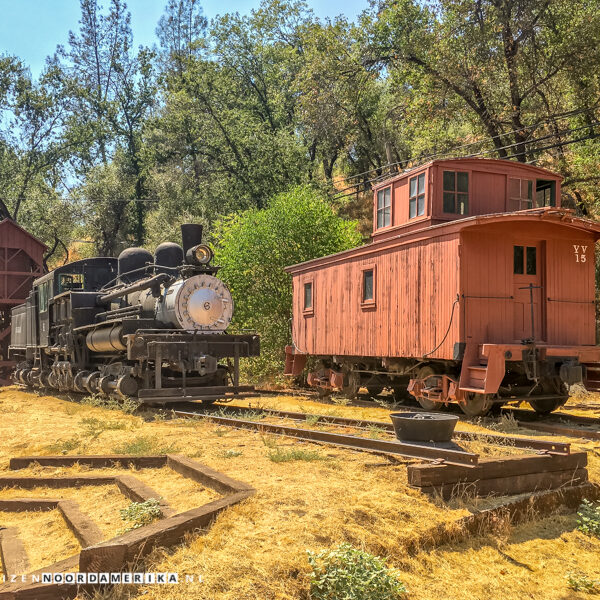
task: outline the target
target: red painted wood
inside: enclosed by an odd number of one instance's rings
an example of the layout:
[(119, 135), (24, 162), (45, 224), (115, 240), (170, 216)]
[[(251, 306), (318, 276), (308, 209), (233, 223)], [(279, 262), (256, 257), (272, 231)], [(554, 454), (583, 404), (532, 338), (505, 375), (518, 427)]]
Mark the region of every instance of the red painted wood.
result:
[[(536, 339), (550, 345), (595, 346), (595, 241), (600, 238), (600, 223), (574, 217), (572, 213), (559, 208), (545, 208), (508, 213), (509, 197), (508, 178), (552, 180), (557, 184), (556, 202), (560, 205), (560, 177), (543, 169), (506, 161), (465, 159), (451, 161), (437, 161), (427, 166), (426, 216), (417, 225), (401, 223), (408, 218), (408, 177), (418, 173), (419, 169), (392, 179), (392, 225), (387, 232), (375, 235), (371, 244), (288, 268), (293, 278), (293, 338), (298, 350), (312, 355), (358, 357), (424, 357), (453, 360), (455, 343), (465, 343), (476, 349), (482, 344), (511, 344), (531, 336), (529, 292), (517, 289), (531, 283), (541, 287), (534, 292)], [(441, 179), (444, 168), (470, 172), (470, 215), (441, 220), (442, 194)], [(537, 263), (536, 276), (514, 275), (513, 246), (536, 247)], [(369, 307), (362, 302), (362, 272), (367, 268), (375, 270), (375, 303)], [(303, 312), (303, 286), (308, 280), (313, 282), (313, 311)], [(452, 308), (458, 296), (459, 300), (452, 317)]]

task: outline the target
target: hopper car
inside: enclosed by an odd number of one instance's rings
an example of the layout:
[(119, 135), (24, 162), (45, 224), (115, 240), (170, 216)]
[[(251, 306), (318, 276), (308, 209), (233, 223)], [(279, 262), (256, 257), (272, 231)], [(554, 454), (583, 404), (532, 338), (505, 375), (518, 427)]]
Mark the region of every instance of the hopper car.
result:
[(539, 413), (549, 413), (567, 402), (570, 386), (578, 383), (590, 391), (600, 391), (600, 348), (596, 344), (595, 247), (600, 235), (600, 222), (578, 216), (562, 204), (560, 175), (538, 167), (505, 160), (467, 159), (435, 160), (377, 183), (374, 189), (372, 241), (367, 245), (288, 267), (293, 286), (292, 345), (286, 348), (286, 374), (296, 376), (312, 364), (306, 380), (324, 395), (338, 390), (352, 397), (362, 385), (374, 396), (387, 387), (398, 401), (415, 398), (425, 410), (442, 409), (454, 402), (469, 416), (478, 416), (504, 404), (527, 402)]
[(12, 309), (12, 326), (9, 356), (17, 365), (12, 379), (19, 384), (59, 390), (137, 398), (147, 403), (176, 401), (180, 399), (197, 400), (207, 403), (249, 390), (239, 384), (239, 358), (257, 356), (260, 350), (258, 336), (252, 333), (234, 334), (227, 331), (233, 316), (234, 307), (231, 294), (224, 282), (217, 277), (218, 267), (212, 265), (212, 250), (202, 242), (202, 225), (186, 224), (182, 226), (182, 245), (167, 242), (159, 245), (153, 254), (142, 248), (127, 248), (116, 258), (100, 257), (81, 260), (62, 266), (35, 280), (32, 289), (24, 303)]

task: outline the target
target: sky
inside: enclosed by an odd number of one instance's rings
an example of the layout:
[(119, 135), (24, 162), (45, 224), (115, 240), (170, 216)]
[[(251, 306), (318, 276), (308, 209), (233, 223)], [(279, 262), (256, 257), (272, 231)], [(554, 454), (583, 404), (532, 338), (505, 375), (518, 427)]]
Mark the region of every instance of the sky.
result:
[[(57, 44), (66, 44), (69, 30), (77, 30), (79, 18), (79, 0), (0, 0), (0, 54), (17, 56), (30, 67), (33, 76), (37, 77), (43, 68), (46, 56), (54, 53)], [(154, 32), (158, 21), (163, 12), (165, 0), (126, 0), (130, 12), (135, 45), (151, 45), (156, 41)], [(352, 20), (368, 6), (368, 0), (307, 0), (309, 5), (319, 18), (332, 17), (342, 14)], [(206, 16), (210, 19), (219, 14), (230, 12), (249, 13), (251, 9), (258, 7), (260, 0), (205, 0), (202, 4)], [(101, 5), (106, 6), (109, 0), (104, 0)]]

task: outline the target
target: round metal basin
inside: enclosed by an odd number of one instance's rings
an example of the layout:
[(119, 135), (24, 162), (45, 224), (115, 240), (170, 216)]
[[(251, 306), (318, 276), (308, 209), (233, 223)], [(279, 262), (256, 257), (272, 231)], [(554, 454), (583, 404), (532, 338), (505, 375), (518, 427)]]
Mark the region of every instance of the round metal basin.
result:
[(459, 417), (454, 415), (435, 413), (393, 413), (390, 415), (397, 438), (404, 441), (423, 441), (450, 442)]

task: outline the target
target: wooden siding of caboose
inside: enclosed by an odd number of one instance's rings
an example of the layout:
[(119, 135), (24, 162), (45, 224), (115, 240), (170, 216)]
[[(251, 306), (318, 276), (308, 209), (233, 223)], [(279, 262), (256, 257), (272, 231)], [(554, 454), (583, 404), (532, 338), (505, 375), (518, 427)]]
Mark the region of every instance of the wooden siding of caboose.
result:
[[(298, 350), (313, 355), (325, 356), (382, 357), (419, 357), (434, 350), (442, 340), (450, 323), (453, 304), (459, 292), (458, 232), (454, 232), (410, 241), (401, 241), (383, 248), (363, 247), (342, 256), (334, 256), (325, 263), (310, 266), (293, 274), (293, 337)], [(460, 324), (456, 308), (449, 334), (440, 348), (431, 354), (431, 358), (452, 358), (455, 341), (459, 341)], [(362, 303), (362, 274), (365, 269), (373, 269), (375, 273), (375, 302), (372, 306)], [(313, 311), (304, 311), (304, 283), (313, 282)]]
[[(465, 341), (481, 343), (519, 343), (514, 334), (515, 305), (514, 260), (513, 249), (515, 245), (538, 245), (543, 254), (538, 259), (542, 289), (540, 290), (542, 329), (541, 342), (559, 345), (595, 345), (595, 239), (597, 234), (558, 224), (538, 222), (519, 222), (511, 221), (463, 229), (461, 244), (463, 303), (461, 308)], [(575, 257), (574, 246), (587, 246), (585, 263)]]

